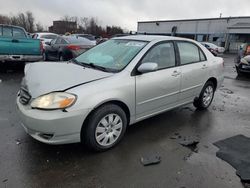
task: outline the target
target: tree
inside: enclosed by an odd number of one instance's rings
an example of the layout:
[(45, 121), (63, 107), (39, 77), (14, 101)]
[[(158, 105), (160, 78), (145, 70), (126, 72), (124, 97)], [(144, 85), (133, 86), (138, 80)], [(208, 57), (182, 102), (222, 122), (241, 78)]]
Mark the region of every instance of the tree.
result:
[(0, 24), (10, 24), (11, 21), (9, 17), (4, 15), (0, 15)]
[(27, 30), (32, 33), (33, 31), (34, 33), (34, 24), (35, 26), (34, 21), (35, 20), (33, 15), (32, 12), (28, 11), (26, 13)]
[(37, 32), (41, 32), (45, 30), (44, 29), (41, 23), (39, 22), (37, 23), (36, 24), (36, 30)]

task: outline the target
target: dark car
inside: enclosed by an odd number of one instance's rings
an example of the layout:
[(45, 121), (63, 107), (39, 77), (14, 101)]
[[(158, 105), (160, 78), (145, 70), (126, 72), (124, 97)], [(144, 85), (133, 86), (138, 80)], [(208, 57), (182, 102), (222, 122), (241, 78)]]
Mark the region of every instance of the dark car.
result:
[(238, 56), (237, 56), (235, 64), (238, 75), (241, 75), (242, 73), (246, 73), (250, 74), (250, 43), (245, 43), (241, 45), (238, 53)]
[(74, 36), (60, 36), (55, 39), (54, 39), (50, 42), (46, 42), (47, 45), (45, 46), (44, 53), (44, 60), (47, 60), (66, 61), (76, 57), (83, 53), (85, 51), (89, 49), (95, 45), (89, 40), (85, 38)]
[(213, 48), (211, 48), (208, 44), (204, 43), (200, 43), (207, 48), (214, 56), (218, 56), (218, 51)]

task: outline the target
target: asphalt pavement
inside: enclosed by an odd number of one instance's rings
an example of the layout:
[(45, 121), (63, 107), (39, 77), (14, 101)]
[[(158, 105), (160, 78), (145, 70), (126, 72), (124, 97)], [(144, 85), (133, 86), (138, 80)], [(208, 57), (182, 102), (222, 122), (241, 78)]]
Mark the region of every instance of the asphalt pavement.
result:
[[(215, 98), (210, 108), (205, 111), (196, 111), (192, 105), (188, 105), (140, 122), (130, 127), (121, 143), (113, 149), (103, 153), (95, 153), (88, 151), (82, 144), (73, 144), (57, 146), (47, 145), (36, 141), (26, 134), (20, 124), (16, 111), (15, 100), (23, 74), (23, 66), (6, 66), (0, 65), (0, 126), (1, 130), (0, 143), (0, 187), (17, 187), (21, 188), (38, 187), (145, 187), (194, 188), (209, 188), (213, 187), (224, 188), (237, 188), (244, 187), (236, 173), (234, 168), (227, 163), (216, 157), (217, 147), (212, 143), (232, 136), (242, 134), (250, 138), (250, 104), (249, 100), (250, 82), (250, 77), (237, 77), (234, 67), (234, 55), (224, 55), (225, 63), (225, 79), (222, 87), (216, 92)], [(142, 166), (141, 157), (156, 155), (160, 156), (161, 162), (151, 166)], [(196, 148), (186, 147), (180, 144), (179, 140), (185, 138), (195, 138), (199, 140)]]

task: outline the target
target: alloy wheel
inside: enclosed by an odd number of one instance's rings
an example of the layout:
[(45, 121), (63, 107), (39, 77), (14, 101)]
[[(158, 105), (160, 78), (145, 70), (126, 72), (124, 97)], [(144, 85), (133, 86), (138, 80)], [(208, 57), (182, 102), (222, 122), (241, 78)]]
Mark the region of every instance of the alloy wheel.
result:
[(95, 139), (98, 144), (102, 146), (109, 146), (115, 143), (121, 134), (122, 132), (123, 127), (123, 123), (121, 117), (117, 114), (108, 114), (100, 120), (96, 128), (95, 135)]

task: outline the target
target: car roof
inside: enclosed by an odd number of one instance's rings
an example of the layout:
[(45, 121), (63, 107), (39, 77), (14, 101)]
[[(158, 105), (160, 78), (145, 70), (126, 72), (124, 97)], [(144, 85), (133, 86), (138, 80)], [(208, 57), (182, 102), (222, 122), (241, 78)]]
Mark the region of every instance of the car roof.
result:
[(12, 25), (4, 24), (0, 24), (0, 26), (1, 26), (5, 27), (3, 26), (8, 27), (19, 28), (26, 31), (23, 27)]
[(112, 39), (120, 39), (135, 40), (147, 41), (149, 42), (157, 40), (179, 40), (192, 41), (194, 40), (184, 38), (176, 37), (169, 36), (159, 35), (128, 35), (130, 36), (119, 37), (115, 37)]
[(34, 34), (43, 35), (48, 35), (46, 34), (53, 35), (58, 35), (58, 34), (47, 32), (39, 32)]

